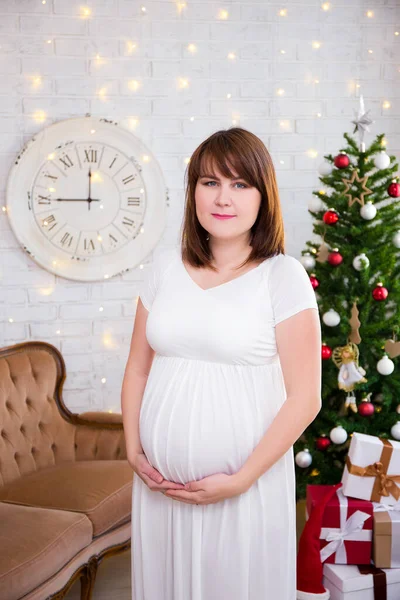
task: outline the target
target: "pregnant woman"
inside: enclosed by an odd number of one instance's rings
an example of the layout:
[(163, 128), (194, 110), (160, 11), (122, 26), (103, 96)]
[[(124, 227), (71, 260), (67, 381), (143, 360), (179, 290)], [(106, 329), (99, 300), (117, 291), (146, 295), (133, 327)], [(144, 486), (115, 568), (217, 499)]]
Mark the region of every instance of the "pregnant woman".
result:
[(189, 163), (181, 244), (158, 253), (142, 283), (122, 390), (122, 410), (128, 457), (134, 471), (132, 501), (132, 600), (296, 600), (295, 474), (293, 444), (321, 410), (321, 335), (317, 301), (307, 273), (298, 259), (284, 253), (284, 230), (274, 167), (267, 149), (259, 138), (243, 128), (235, 127), (212, 134), (194, 152)]

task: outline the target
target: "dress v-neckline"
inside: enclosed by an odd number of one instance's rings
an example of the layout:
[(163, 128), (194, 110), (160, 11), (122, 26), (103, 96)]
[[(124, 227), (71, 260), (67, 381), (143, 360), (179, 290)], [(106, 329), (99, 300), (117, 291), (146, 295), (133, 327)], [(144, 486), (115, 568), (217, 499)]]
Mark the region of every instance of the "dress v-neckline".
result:
[(256, 271), (265, 264), (266, 261), (269, 260), (268, 258), (255, 267), (236, 277), (230, 280), (214, 286), (207, 288), (203, 288), (197, 283), (193, 279), (186, 268), (183, 261), (180, 256), (180, 263), (187, 277), (196, 288), (202, 292), (205, 293), (212, 290), (226, 286)]

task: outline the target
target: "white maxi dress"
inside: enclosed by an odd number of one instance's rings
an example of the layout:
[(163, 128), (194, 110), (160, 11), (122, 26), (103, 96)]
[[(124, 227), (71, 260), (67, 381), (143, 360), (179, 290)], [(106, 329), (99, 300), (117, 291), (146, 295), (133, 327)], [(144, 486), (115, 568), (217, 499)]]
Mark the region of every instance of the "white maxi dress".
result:
[[(217, 473), (233, 474), (241, 468), (261, 439), (287, 398), (275, 339), (274, 325), (305, 309), (319, 309), (307, 271), (298, 260), (286, 253), (273, 256), (251, 270), (226, 283), (204, 290), (195, 283), (181, 260), (180, 246), (158, 252), (142, 284), (140, 297), (148, 312), (146, 337), (155, 354), (142, 400), (139, 422), (141, 444), (148, 461), (169, 481), (186, 483)], [(132, 506), (132, 600), (296, 600), (296, 529), (294, 456), (293, 447), (244, 493), (210, 505), (188, 504), (149, 489), (137, 475), (133, 477)]]

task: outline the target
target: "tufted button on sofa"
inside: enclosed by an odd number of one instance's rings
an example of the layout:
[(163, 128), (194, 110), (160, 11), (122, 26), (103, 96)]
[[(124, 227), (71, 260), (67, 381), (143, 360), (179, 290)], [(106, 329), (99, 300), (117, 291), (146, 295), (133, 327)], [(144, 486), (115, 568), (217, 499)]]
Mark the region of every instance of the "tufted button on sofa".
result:
[(127, 460), (122, 420), (122, 415), (98, 412), (76, 414), (69, 411), (62, 399), (62, 389), (66, 374), (64, 359), (56, 347), (44, 342), (27, 342), (0, 349), (0, 600), (36, 600), (63, 599), (77, 579), (81, 579), (81, 600), (89, 600), (92, 596), (98, 563), (104, 558), (130, 549), (131, 533), (131, 502), (133, 471)]

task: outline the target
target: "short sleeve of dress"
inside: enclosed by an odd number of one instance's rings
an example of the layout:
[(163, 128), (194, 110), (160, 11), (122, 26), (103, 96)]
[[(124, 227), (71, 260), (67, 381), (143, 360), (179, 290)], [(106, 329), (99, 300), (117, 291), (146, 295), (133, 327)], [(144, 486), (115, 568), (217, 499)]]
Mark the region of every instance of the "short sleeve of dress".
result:
[(171, 249), (163, 249), (154, 254), (153, 260), (149, 265), (145, 265), (144, 270), (144, 276), (139, 288), (139, 296), (145, 308), (150, 311), (152, 305), (166, 270), (167, 266), (172, 260), (177, 250), (173, 248)]
[(273, 261), (270, 268), (268, 283), (275, 325), (301, 311), (308, 308), (315, 308), (318, 312), (318, 305), (313, 287), (310, 281), (309, 275), (303, 265), (295, 258), (286, 254), (279, 254)]

